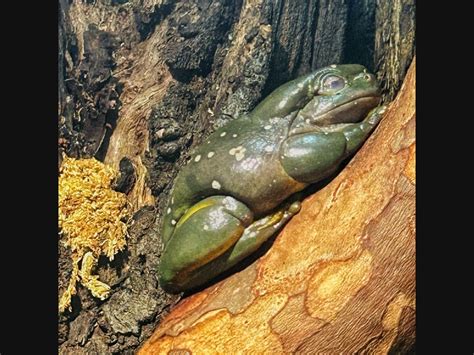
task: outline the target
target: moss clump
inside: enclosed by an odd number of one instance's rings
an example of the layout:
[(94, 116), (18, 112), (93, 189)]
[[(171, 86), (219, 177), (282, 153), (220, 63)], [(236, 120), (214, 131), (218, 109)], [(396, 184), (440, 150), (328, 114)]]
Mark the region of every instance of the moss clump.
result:
[(59, 181), (59, 222), (61, 241), (66, 247), (70, 248), (73, 267), (71, 279), (65, 292), (60, 296), (59, 305), (60, 312), (71, 308), (71, 298), (76, 292), (76, 285), (77, 281), (90, 290), (93, 296), (103, 300), (108, 297), (110, 289), (108, 285), (98, 280), (98, 276), (92, 274), (92, 269), (97, 263), (99, 256), (104, 255), (113, 261), (114, 255), (125, 247), (126, 243), (127, 227), (123, 220), (128, 214), (126, 195), (112, 190), (111, 184), (118, 174), (115, 170), (94, 159), (77, 159), (65, 157), (61, 166)]

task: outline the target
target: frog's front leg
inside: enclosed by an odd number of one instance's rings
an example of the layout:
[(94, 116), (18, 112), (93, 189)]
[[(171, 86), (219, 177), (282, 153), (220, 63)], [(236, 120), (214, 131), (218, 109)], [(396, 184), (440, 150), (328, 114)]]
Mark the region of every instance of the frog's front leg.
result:
[(344, 157), (348, 157), (357, 151), (370, 134), (374, 128), (375, 128), (382, 117), (386, 110), (386, 106), (379, 106), (371, 111), (363, 121), (359, 123), (349, 124), (345, 124), (338, 127), (337, 126), (333, 129), (333, 133), (338, 131), (344, 134), (347, 142), (346, 151)]
[(300, 182), (313, 183), (321, 180), (332, 174), (343, 160), (355, 152), (367, 138), (380, 120), (386, 108), (382, 106), (373, 110), (362, 122), (354, 123), (332, 125), (324, 127), (320, 127), (318, 131), (301, 133), (289, 137), (282, 145), (280, 160), (283, 167), (290, 176)]

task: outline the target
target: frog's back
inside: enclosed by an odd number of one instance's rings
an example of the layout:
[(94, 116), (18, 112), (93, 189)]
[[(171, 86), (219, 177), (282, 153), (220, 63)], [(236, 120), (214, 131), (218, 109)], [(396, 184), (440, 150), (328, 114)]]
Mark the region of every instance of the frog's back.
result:
[(288, 134), (289, 118), (280, 118), (270, 119), (267, 125), (258, 124), (251, 118), (247, 117), (232, 121), (216, 131), (194, 151), (188, 164), (181, 170), (176, 179), (171, 195), (169, 212), (176, 218), (183, 214), (187, 208), (206, 197), (214, 195), (225, 195), (232, 196), (245, 204), (258, 216), (266, 213), (281, 203), (284, 199), (305, 186), (288, 176), (281, 166), (279, 154), (281, 144)]

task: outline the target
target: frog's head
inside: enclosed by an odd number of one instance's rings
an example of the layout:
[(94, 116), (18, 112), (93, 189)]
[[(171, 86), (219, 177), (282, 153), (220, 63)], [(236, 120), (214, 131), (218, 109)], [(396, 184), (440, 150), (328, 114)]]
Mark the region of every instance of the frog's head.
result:
[(300, 117), (306, 121), (319, 126), (341, 123), (352, 123), (361, 121), (368, 113), (368, 112), (379, 104), (381, 99), (379, 87), (374, 75), (370, 74), (364, 66), (355, 64), (348, 64), (346, 65), (333, 65), (320, 69), (316, 74), (310, 86), (310, 95), (315, 95), (299, 112)]

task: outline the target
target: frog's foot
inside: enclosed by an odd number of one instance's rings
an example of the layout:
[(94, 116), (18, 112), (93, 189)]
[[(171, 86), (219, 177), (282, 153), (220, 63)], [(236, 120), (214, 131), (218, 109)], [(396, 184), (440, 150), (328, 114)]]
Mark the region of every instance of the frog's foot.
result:
[(343, 134), (346, 140), (346, 147), (344, 157), (348, 157), (358, 150), (361, 145), (367, 138), (380, 121), (387, 108), (384, 104), (383, 106), (379, 106), (370, 111), (369, 113), (363, 121), (356, 123), (345, 123), (335, 124), (323, 127), (320, 129), (327, 134), (337, 133), (338, 132)]
[(253, 253), (267, 240), (282, 228), (288, 220), (298, 213), (301, 207), (300, 201), (296, 201), (289, 204), (285, 205), (279, 210), (265, 217), (254, 222), (246, 228), (242, 236), (232, 249), (228, 256), (227, 261), (228, 263), (233, 265), (240, 261), (249, 255)]
[(179, 220), (171, 237), (166, 245), (161, 258), (159, 276), (161, 286), (167, 291), (176, 292), (188, 288), (187, 283), (199, 269), (224, 253), (236, 243), (253, 220), (253, 214), (244, 204), (229, 196), (212, 196), (201, 201), (191, 207)]
[(375, 108), (371, 111), (369, 113), (367, 116), (364, 120), (364, 122), (366, 122), (372, 125), (376, 126), (387, 110), (387, 105), (382, 105)]
[(358, 150), (363, 143), (378, 124), (386, 110), (386, 106), (380, 106), (373, 109), (362, 122), (358, 123), (351, 124), (347, 124), (345, 127), (341, 127), (340, 132), (344, 133), (347, 143), (345, 157), (347, 157), (351, 155)]

